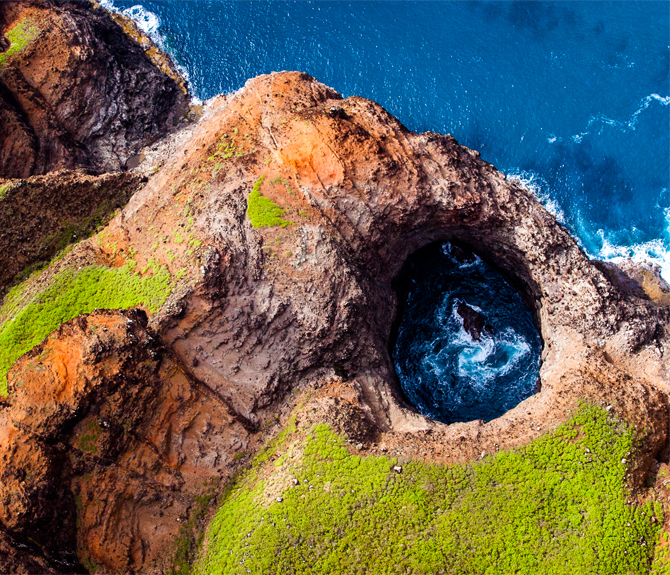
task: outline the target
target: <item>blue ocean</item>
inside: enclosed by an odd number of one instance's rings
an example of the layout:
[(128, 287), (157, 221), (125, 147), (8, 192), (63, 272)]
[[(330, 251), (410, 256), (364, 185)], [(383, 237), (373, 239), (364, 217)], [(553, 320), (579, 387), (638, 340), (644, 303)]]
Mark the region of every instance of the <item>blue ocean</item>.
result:
[(377, 101), (412, 130), (451, 133), (460, 143), (480, 151), (483, 158), (526, 185), (574, 233), (591, 256), (605, 258), (626, 256), (653, 261), (662, 267), (665, 279), (670, 280), (670, 3), (666, 1), (573, 1), (567, 2), (495, 1), (414, 2), (410, 1), (307, 1), (109, 0), (103, 3), (131, 16), (168, 51), (187, 75), (194, 95), (201, 100), (240, 89), (249, 77), (278, 70), (303, 70), (347, 96), (356, 94)]
[[(377, 101), (413, 131), (451, 133), (460, 143), (479, 151), (484, 159), (528, 188), (574, 234), (590, 257), (605, 259), (630, 258), (659, 265), (666, 280), (670, 281), (670, 1), (580, 1), (558, 2), (514, 1), (331, 1), (101, 0), (105, 7), (127, 13), (170, 54), (189, 80), (193, 95), (201, 100), (240, 89), (248, 78), (274, 71), (300, 69), (346, 95), (358, 95)], [(540, 343), (530, 315), (516, 314), (513, 294), (500, 304), (501, 282), (490, 284), (493, 275), (482, 267), (480, 288), (469, 282), (471, 263), (455, 261), (444, 246), (432, 248), (431, 263), (414, 262), (415, 269), (432, 270), (435, 263), (445, 266), (441, 276), (426, 272), (415, 281), (432, 297), (413, 296), (413, 287), (393, 352), (397, 375), (406, 398), (425, 414), (446, 422), (496, 417), (535, 391), (539, 366)], [(476, 341), (467, 334), (456, 311), (461, 301), (480, 313), (493, 330)], [(412, 298), (431, 304), (413, 308)], [(449, 277), (462, 282), (456, 290)]]

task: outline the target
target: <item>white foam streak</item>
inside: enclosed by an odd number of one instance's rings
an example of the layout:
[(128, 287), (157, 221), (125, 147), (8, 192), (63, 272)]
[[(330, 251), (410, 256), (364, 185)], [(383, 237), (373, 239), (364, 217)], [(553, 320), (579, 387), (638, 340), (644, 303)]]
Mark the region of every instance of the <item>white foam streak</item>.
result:
[(532, 194), (544, 207), (548, 212), (555, 216), (558, 221), (565, 225), (566, 221), (564, 213), (557, 201), (550, 196), (549, 191), (549, 184), (538, 174), (530, 170), (522, 170), (518, 168), (514, 168), (506, 172), (507, 179), (516, 182)]
[(160, 18), (155, 14), (147, 10), (142, 5), (135, 5), (135, 6), (125, 9), (122, 13), (132, 19), (143, 32), (150, 36), (155, 43), (159, 44), (163, 44), (164, 40), (158, 31), (161, 24)]
[(147, 34), (159, 48), (164, 49), (165, 40), (159, 31), (161, 23), (160, 18), (154, 13), (146, 9), (141, 5), (135, 5), (129, 8), (122, 10), (115, 6), (113, 0), (100, 0), (101, 6), (107, 10), (121, 14), (133, 20), (140, 30)]
[[(457, 358), (457, 372), (459, 377), (468, 378), (472, 387), (477, 388), (484, 388), (493, 380), (508, 373), (517, 365), (519, 361), (531, 351), (530, 345), (523, 337), (510, 328), (492, 335), (482, 333), (479, 340), (474, 340), (464, 327), (464, 320), (457, 311), (460, 300), (456, 299), (453, 304), (451, 318), (460, 329), (451, 331), (448, 343), (443, 349), (456, 348), (460, 349)], [(496, 365), (496, 357), (502, 353), (507, 354), (507, 360), (501, 365)], [(433, 372), (439, 377), (439, 367), (436, 363), (430, 362)]]
[[(666, 282), (670, 283), (670, 250), (667, 242), (660, 238), (629, 246), (618, 245), (609, 241), (605, 235), (605, 233), (602, 229), (597, 231), (602, 241), (602, 246), (597, 254), (588, 254), (592, 257), (616, 263), (626, 259), (630, 259), (634, 262), (642, 264), (648, 264), (659, 267), (661, 276)], [(670, 210), (665, 210), (665, 215), (668, 226), (665, 233), (670, 237)]]
[(572, 136), (572, 140), (576, 143), (581, 143), (584, 137), (590, 134), (593, 126), (595, 125), (599, 126), (597, 133), (601, 133), (605, 126), (615, 127), (625, 133), (636, 129), (640, 114), (646, 110), (652, 103), (657, 102), (662, 106), (666, 106), (670, 105), (670, 96), (664, 97), (654, 93), (647, 96), (641, 100), (639, 105), (635, 112), (626, 121), (616, 120), (602, 114), (591, 116), (584, 131)]

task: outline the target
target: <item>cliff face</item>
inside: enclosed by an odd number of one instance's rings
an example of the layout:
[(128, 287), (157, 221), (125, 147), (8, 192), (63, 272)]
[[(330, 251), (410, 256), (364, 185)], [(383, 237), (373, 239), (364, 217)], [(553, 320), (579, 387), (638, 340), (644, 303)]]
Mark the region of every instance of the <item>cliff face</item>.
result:
[[(638, 485), (667, 440), (669, 309), (649, 296), (663, 290), (640, 285), (633, 276), (589, 261), (574, 240), (532, 196), (448, 135), (411, 133), (376, 103), (357, 97), (342, 99), (336, 92), (302, 73), (283, 73), (255, 78), (234, 96), (213, 99), (193, 132), (101, 234), (77, 246), (26, 292), (57, 282), (59, 270), (102, 265), (114, 270), (129, 268), (146, 277), (166, 269), (172, 278), (171, 293), (147, 324), (139, 312), (99, 312), (69, 322), (19, 361), (9, 374), (9, 398), (0, 420), (1, 520), (6, 539), (38, 541), (33, 558), (57, 570), (76, 551), (81, 562), (119, 572), (167, 571), (181, 523), (192, 529), (201, 502), (228, 483), (231, 476), (295, 408), (295, 390), (308, 393), (299, 417), (330, 422), (366, 450), (395, 449), (407, 457), (442, 463), (463, 461), (526, 444), (566, 420), (583, 400), (606, 406), (635, 427), (641, 442), (626, 466), (630, 485)], [(437, 239), (459, 242), (499, 266), (519, 288), (535, 315), (543, 341), (541, 391), (495, 421), (444, 425), (419, 416), (400, 396), (388, 349), (397, 300), (391, 284), (409, 253)], [(67, 292), (70, 318), (77, 314), (76, 297)], [(54, 526), (62, 523), (61, 539), (48, 541)]]
[(84, 0), (26, 1), (0, 3), (0, 123), (0, 177), (22, 178), (58, 169), (82, 167), (97, 173), (121, 169), (128, 158), (175, 126), (188, 110), (188, 95), (183, 84), (156, 67), (140, 45), (130, 40), (105, 11)]
[(106, 174), (95, 176), (66, 171), (59, 171), (42, 176), (36, 176), (23, 180), (10, 180), (0, 184), (0, 260), (0, 289), (8, 285), (19, 273), (28, 271), (36, 265), (44, 265), (58, 252), (71, 243), (83, 239), (105, 225), (116, 211), (123, 208), (132, 195), (146, 180), (145, 176), (128, 172)]

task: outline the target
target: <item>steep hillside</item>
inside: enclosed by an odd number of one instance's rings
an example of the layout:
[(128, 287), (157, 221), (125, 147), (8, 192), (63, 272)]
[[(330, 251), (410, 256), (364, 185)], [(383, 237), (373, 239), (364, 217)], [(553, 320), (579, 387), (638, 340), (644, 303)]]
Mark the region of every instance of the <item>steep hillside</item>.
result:
[(175, 127), (188, 112), (189, 98), (183, 82), (165, 59), (161, 69), (156, 67), (150, 56), (156, 51), (156, 47), (144, 47), (128, 38), (121, 27), (101, 8), (96, 8), (87, 0), (25, 0), (0, 4), (0, 178), (22, 178), (55, 170), (82, 167), (97, 173), (121, 169), (131, 156)]

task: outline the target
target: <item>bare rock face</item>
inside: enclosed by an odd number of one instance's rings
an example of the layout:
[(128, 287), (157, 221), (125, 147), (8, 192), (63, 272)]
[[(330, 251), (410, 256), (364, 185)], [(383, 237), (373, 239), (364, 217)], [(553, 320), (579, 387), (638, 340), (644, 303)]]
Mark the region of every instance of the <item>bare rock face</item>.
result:
[(0, 3), (0, 35), (4, 49), (0, 55), (0, 177), (22, 178), (55, 170), (83, 167), (96, 172), (119, 170), (128, 158), (148, 143), (158, 139), (176, 125), (188, 110), (188, 97), (183, 84), (154, 66), (142, 47), (127, 36), (102, 8), (96, 8), (87, 0), (27, 0)]
[(56, 253), (67, 245), (91, 234), (110, 220), (114, 212), (124, 207), (132, 195), (147, 179), (142, 175), (126, 172), (94, 176), (68, 171), (60, 171), (41, 176), (34, 176), (27, 179), (0, 181), (0, 289), (8, 285), (15, 276), (33, 264), (48, 262)]
[(230, 453), (248, 447), (248, 432), (222, 400), (193, 380), (186, 369), (147, 332), (145, 313), (105, 311), (81, 317), (66, 324), (17, 363), (11, 375), (11, 406), (0, 415), (0, 518), (5, 532), (15, 540), (31, 541), (33, 561), (40, 561), (51, 570), (70, 572), (81, 568), (80, 561), (88, 568), (100, 566), (122, 573), (148, 563), (167, 572), (175, 550), (171, 545), (196, 498), (226, 479), (236, 462)]
[[(173, 294), (146, 327), (140, 312), (101, 312), (70, 322), (20, 360), (10, 373), (10, 400), (0, 419), (0, 520), (14, 541), (31, 531), (48, 550), (47, 533), (61, 521), (59, 549), (76, 549), (78, 559), (115, 572), (164, 572), (180, 524), (212, 477), (224, 485), (240, 460), (264, 443), (263, 430), (295, 411), (295, 390), (314, 391), (312, 412), (303, 405), (299, 416), (325, 419), (365, 447), (383, 444), (414, 457), (447, 464), (526, 444), (565, 421), (583, 400), (608, 407), (636, 428), (641, 442), (628, 467), (631, 485), (638, 485), (667, 439), (669, 308), (589, 260), (566, 230), (527, 192), (449, 136), (411, 133), (376, 103), (357, 97), (343, 99), (333, 90), (301, 73), (279, 73), (250, 80), (239, 93), (210, 101), (188, 141), (165, 158), (165, 164), (105, 230), (105, 241), (92, 240), (76, 248), (62, 262), (113, 261), (116, 266), (132, 255), (140, 270), (152, 260), (168, 267), (176, 281)], [(406, 404), (399, 393), (388, 346), (398, 300), (391, 284), (411, 252), (439, 239), (452, 241), (496, 264), (518, 288), (535, 315), (543, 341), (541, 391), (496, 420), (445, 425), (423, 417)], [(284, 210), (282, 217), (269, 222), (256, 219), (248, 208), (253, 187)], [(33, 559), (45, 561), (65, 560), (55, 550)]]

